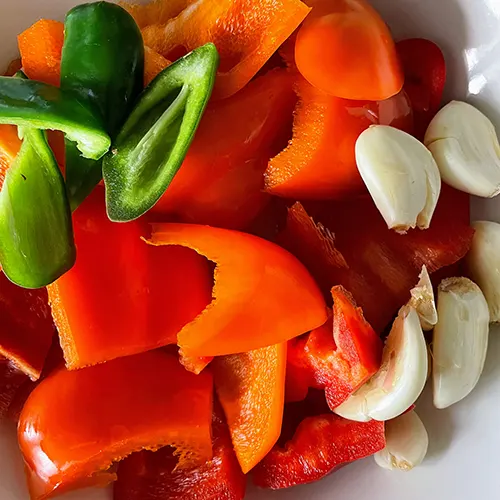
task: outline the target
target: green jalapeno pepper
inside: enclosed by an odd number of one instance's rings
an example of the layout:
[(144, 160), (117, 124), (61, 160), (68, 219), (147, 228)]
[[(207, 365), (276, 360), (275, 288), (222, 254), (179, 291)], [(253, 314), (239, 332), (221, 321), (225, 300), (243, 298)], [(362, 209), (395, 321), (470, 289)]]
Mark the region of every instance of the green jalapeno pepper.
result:
[(106, 199), (108, 215), (112, 221), (129, 221), (139, 217), (150, 209), (159, 199), (168, 187), (184, 160), (212, 91), (217, 70), (219, 58), (215, 46), (209, 43), (193, 51), (164, 70), (141, 95), (137, 104), (113, 144), (112, 149), (103, 160), (103, 175), (106, 187)]

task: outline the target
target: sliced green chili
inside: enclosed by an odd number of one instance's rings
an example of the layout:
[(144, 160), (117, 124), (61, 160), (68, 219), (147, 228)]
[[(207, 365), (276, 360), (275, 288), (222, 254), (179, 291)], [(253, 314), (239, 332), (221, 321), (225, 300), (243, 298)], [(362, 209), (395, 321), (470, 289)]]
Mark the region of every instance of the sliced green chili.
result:
[[(82, 98), (91, 102), (101, 113), (108, 133), (113, 140), (128, 116), (136, 100), (143, 88), (144, 70), (144, 46), (141, 33), (135, 21), (128, 12), (119, 6), (108, 2), (97, 2), (77, 6), (67, 14), (65, 22), (65, 38), (62, 55), (61, 68), (61, 89), (74, 91)], [(102, 161), (89, 160), (82, 157), (73, 142), (66, 140), (66, 184), (73, 210), (83, 201), (102, 178)]]
[(79, 149), (85, 157), (98, 160), (108, 151), (111, 142), (98, 112), (89, 105), (84, 103), (73, 94), (40, 82), (10, 77), (0, 77), (0, 124), (10, 124), (30, 128), (60, 130), (71, 140), (76, 142)]
[(113, 145), (112, 149), (104, 159), (103, 168), (108, 216), (113, 221), (129, 221), (137, 218), (152, 208), (168, 187), (184, 160), (212, 91), (219, 59), (217, 51), (213, 44), (206, 44), (186, 56), (164, 70), (143, 93)]
[(0, 194), (0, 262), (4, 272), (11, 281), (25, 288), (40, 288), (50, 284), (73, 266), (76, 256), (72, 230), (71, 213), (67, 197), (63, 178), (43, 131), (26, 127), (21, 130), (24, 136), (20, 152), (6, 173), (5, 178)]

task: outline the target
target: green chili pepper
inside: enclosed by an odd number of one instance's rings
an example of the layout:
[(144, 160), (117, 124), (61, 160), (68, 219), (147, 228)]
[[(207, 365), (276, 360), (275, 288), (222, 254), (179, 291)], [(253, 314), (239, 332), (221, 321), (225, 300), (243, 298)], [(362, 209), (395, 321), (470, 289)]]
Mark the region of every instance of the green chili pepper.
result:
[(75, 141), (83, 156), (96, 160), (102, 157), (109, 149), (111, 140), (106, 132), (99, 114), (90, 106), (85, 104), (71, 93), (63, 91), (55, 87), (39, 82), (10, 77), (0, 77), (0, 124), (10, 124), (30, 128), (59, 130), (65, 133), (68, 139)]
[(219, 59), (217, 51), (213, 44), (206, 44), (176, 62), (161, 72), (144, 92), (119, 134), (110, 151), (103, 160), (103, 174), (106, 187), (106, 199), (109, 218), (114, 221), (129, 221), (139, 217), (150, 209), (159, 199), (168, 187), (184, 160), (212, 91)]
[[(88, 100), (100, 110), (108, 133), (113, 140), (128, 116), (137, 97), (143, 89), (144, 69), (144, 46), (141, 33), (133, 17), (120, 6), (106, 2), (96, 2), (75, 7), (67, 14), (65, 22), (65, 38), (62, 55), (61, 68), (61, 89), (75, 91), (83, 99)], [(81, 157), (74, 143), (66, 141), (66, 184), (73, 210), (83, 201), (102, 178), (102, 161), (92, 161)]]
[(53, 154), (49, 146), (44, 132), (33, 128), (24, 127), (20, 130), (23, 135), (23, 143), (17, 157), (6, 173), (5, 178), (0, 194), (0, 263), (7, 277), (16, 284), (26, 288), (40, 288), (50, 284), (73, 266), (76, 256), (72, 229), (71, 214), (63, 178)]

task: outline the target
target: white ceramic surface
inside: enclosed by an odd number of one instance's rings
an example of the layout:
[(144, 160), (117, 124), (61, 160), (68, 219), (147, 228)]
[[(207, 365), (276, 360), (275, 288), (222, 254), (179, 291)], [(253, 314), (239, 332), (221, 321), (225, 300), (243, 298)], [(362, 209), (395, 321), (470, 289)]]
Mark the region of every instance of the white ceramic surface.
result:
[[(428, 456), (423, 465), (409, 473), (388, 472), (377, 467), (371, 458), (351, 465), (315, 484), (279, 492), (265, 492), (251, 489), (247, 498), (254, 500), (461, 500), (469, 499), (488, 500), (499, 500), (500, 450), (500, 330), (491, 332), (487, 365), (479, 385), (470, 397), (450, 409), (439, 411), (432, 408), (428, 390), (419, 403), (418, 410), (429, 432), (430, 443)], [(467, 99), (485, 111), (500, 127), (500, 0), (372, 0), (391, 26), (397, 39), (414, 36), (427, 37), (439, 43), (445, 52), (449, 68), (447, 98)], [(0, 0), (0, 71), (16, 54), (16, 35), (40, 17), (63, 19), (64, 13), (74, 5), (81, 2), (77, 0)], [(12, 425), (0, 424), (0, 500), (28, 500), (28, 494), (25, 486), (21, 462)], [(473, 217), (500, 221), (500, 200), (473, 201)], [(110, 500), (110, 490), (88, 490), (64, 496), (60, 500)]]

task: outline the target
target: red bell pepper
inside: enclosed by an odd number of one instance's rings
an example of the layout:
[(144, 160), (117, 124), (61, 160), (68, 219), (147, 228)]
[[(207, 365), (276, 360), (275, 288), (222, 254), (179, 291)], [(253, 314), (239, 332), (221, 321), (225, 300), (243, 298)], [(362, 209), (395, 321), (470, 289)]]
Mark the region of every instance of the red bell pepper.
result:
[(246, 474), (262, 460), (276, 443), (280, 435), (283, 415), (287, 350), (287, 343), (280, 344), (244, 353), (217, 358), (211, 365), (216, 390), (226, 416), (235, 452), (242, 470)]
[(423, 140), (428, 125), (439, 109), (441, 102), (446, 81), (446, 63), (441, 49), (434, 43), (425, 39), (410, 39), (401, 41), (396, 44), (397, 51), (405, 74), (405, 81), (404, 88), (410, 99), (413, 108), (415, 124), (415, 135), (418, 139)]
[(211, 300), (212, 279), (206, 260), (191, 250), (177, 247), (153, 248), (145, 244), (140, 237), (147, 232), (140, 221), (123, 224), (111, 223), (106, 214), (103, 191), (100, 187), (75, 211), (73, 223), (78, 254), (75, 266), (48, 288), (54, 319), (58, 329), (68, 368), (75, 369), (146, 351), (177, 342), (177, 334), (183, 326), (198, 316)]
[(212, 399), (212, 378), (209, 372), (196, 376), (184, 370), (175, 356), (159, 351), (123, 358), (97, 366), (75, 371), (60, 369), (45, 379), (31, 394), (23, 409), (18, 426), (18, 440), (24, 457), (30, 492), (32, 500), (41, 500), (58, 493), (87, 486), (104, 485), (116, 479), (116, 474), (108, 469), (113, 463), (136, 451), (172, 445), (176, 448), (180, 468), (188, 468), (204, 463), (212, 457), (211, 433)]
[(214, 276), (213, 301), (194, 321), (184, 327), (178, 336), (178, 344), (183, 354), (190, 357), (223, 355), (245, 352), (281, 343), (317, 327), (326, 322), (327, 312), (324, 300), (318, 287), (303, 265), (287, 251), (272, 243), (252, 235), (230, 230), (197, 225), (179, 224), (154, 224), (150, 243), (155, 246), (178, 245), (190, 248), (203, 255), (216, 264)]
[(343, 197), (367, 191), (357, 168), (355, 157), (355, 143), (361, 133), (373, 124), (391, 125), (409, 132), (413, 131), (413, 117), (408, 98), (404, 92), (397, 95), (386, 101), (377, 102), (361, 101), (352, 101), (331, 96), (320, 90), (315, 88), (299, 76), (296, 88), (299, 99), (294, 115), (293, 136), (288, 146), (270, 161), (265, 177), (266, 190), (272, 194), (284, 197), (299, 199), (327, 199)]
[(468, 222), (469, 196), (444, 185), (430, 229), (425, 231), (413, 230), (402, 236), (388, 229), (370, 197), (334, 203), (309, 203), (306, 211), (302, 205), (296, 204), (289, 211), (287, 227), (279, 237), (280, 243), (300, 259), (317, 279), (326, 295), (333, 284), (340, 284), (350, 291), (357, 303), (363, 310), (365, 317), (378, 333), (383, 331), (399, 308), (407, 302), (411, 288), (416, 284), (423, 265), (432, 273), (461, 260), (469, 250), (474, 232)]
[(245, 229), (269, 201), (270, 196), (263, 192), (264, 185), (263, 176), (269, 159), (277, 153), (276, 144), (285, 143), (285, 135), (289, 130), (296, 98), (293, 88), (294, 78), (283, 70), (274, 70), (248, 84), (243, 90), (231, 98), (210, 104), (204, 115), (194, 141), (182, 166), (164, 195), (150, 213), (154, 215), (173, 215), (181, 222), (196, 223), (235, 229)]
[(363, 423), (346, 420), (333, 414), (327, 414), (305, 419), (299, 426), (293, 438), (284, 448), (276, 446), (253, 471), (253, 480), (256, 485), (264, 488), (279, 489), (291, 487), (312, 482), (320, 479), (345, 464), (374, 454), (385, 447), (384, 423), (374, 421)]
[(20, 370), (10, 361), (4, 357), (0, 357), (0, 420), (14, 413), (13, 407), (16, 407), (16, 399), (19, 392), (25, 384), (34, 384), (28, 377), (27, 375)]
[(230, 436), (225, 421), (214, 411), (213, 422), (213, 459), (204, 464), (192, 469), (176, 470), (177, 461), (170, 448), (164, 448), (156, 452), (145, 451), (134, 454), (120, 463), (117, 474), (118, 479), (114, 486), (114, 500), (240, 500), (244, 499), (247, 480), (240, 467), (233, 450)]
[(365, 319), (361, 310), (357, 308), (350, 294), (342, 286), (332, 288), (332, 294), (334, 302), (332, 318), (321, 327), (313, 331), (305, 337), (289, 341), (288, 346), (287, 375), (287, 401), (299, 401), (305, 399), (309, 388), (324, 389), (329, 406), (333, 409), (343, 402), (365, 382), (376, 373), (380, 366), (383, 344), (379, 337)]

